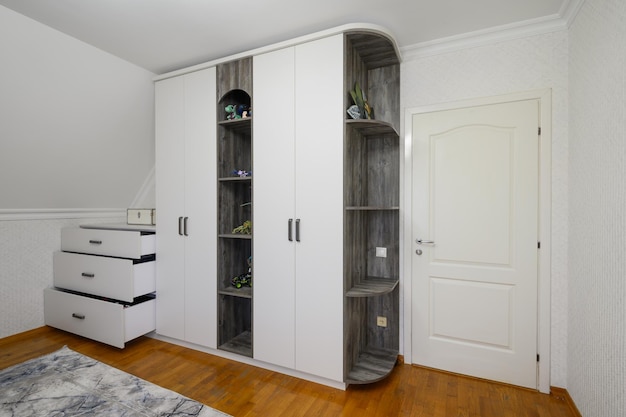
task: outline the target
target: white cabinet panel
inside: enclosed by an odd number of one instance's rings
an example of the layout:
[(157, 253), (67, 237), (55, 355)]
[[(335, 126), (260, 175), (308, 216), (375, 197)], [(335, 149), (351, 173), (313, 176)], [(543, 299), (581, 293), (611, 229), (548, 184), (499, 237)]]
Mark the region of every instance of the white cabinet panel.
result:
[(185, 109), (183, 76), (157, 82), (155, 86), (155, 137), (156, 169), (155, 173), (156, 189), (156, 205), (158, 214), (157, 237), (157, 248), (159, 255), (157, 262), (157, 293), (158, 291), (156, 326), (159, 334), (179, 339), (184, 339), (184, 295), (185, 287), (184, 272), (184, 239), (179, 235), (184, 213), (184, 197), (185, 193), (184, 182), (184, 113)]
[(301, 240), (297, 246), (296, 273), (296, 369), (339, 381), (343, 380), (343, 135), (344, 110), (343, 106), (343, 34), (296, 46), (296, 90), (295, 99), (296, 119), (296, 216), (301, 219)]
[(216, 347), (217, 343), (216, 277), (217, 249), (216, 237), (217, 233), (216, 174), (216, 68), (209, 69), (187, 75), (185, 81), (185, 215), (187, 223), (185, 233), (185, 340), (205, 346)]
[(294, 141), (295, 109), (293, 103), (295, 92), (295, 49), (292, 47), (254, 57), (253, 71), (254, 87), (254, 220), (254, 304), (254, 357), (259, 360), (295, 369), (295, 244), (294, 224), (295, 218), (295, 145)]

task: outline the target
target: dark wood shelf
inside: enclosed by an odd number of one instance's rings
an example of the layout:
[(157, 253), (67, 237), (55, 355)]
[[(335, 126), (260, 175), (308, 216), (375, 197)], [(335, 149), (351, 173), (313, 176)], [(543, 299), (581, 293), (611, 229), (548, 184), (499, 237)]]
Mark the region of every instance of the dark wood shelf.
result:
[(250, 234), (219, 234), (218, 236), (219, 238), (234, 239), (239, 239), (248, 240), (252, 239), (252, 235)]
[(398, 278), (388, 278), (367, 276), (358, 281), (354, 286), (347, 291), (346, 297), (370, 297), (383, 295), (392, 292), (397, 287), (399, 282)]
[(251, 124), (252, 118), (248, 117), (246, 118), (227, 120), (218, 121), (218, 125), (233, 131), (238, 132), (240, 131), (249, 133), (251, 130)]
[(398, 211), (400, 207), (396, 206), (387, 207), (379, 206), (346, 206), (345, 210), (350, 211)]
[(359, 354), (357, 361), (349, 372), (346, 378), (346, 383), (351, 384), (369, 384), (383, 379), (391, 373), (397, 362), (398, 350), (380, 348), (368, 346)]
[(219, 345), (218, 349), (238, 354), (249, 357), (252, 357), (252, 335), (251, 331), (246, 330), (223, 344)]
[(237, 182), (235, 183), (242, 182), (251, 182), (252, 178), (251, 176), (243, 177), (235, 176), (231, 176), (233, 177), (222, 177), (218, 178), (219, 183), (220, 182), (227, 182), (225, 183), (232, 182)]
[(361, 133), (364, 137), (373, 136), (394, 136), (399, 137), (398, 133), (394, 127), (389, 123), (382, 121), (378, 120), (364, 119), (346, 119), (346, 125), (355, 129)]
[(218, 292), (220, 295), (224, 295), (243, 298), (252, 298), (252, 288), (250, 287), (244, 286), (240, 288), (232, 287), (227, 287), (219, 290)]

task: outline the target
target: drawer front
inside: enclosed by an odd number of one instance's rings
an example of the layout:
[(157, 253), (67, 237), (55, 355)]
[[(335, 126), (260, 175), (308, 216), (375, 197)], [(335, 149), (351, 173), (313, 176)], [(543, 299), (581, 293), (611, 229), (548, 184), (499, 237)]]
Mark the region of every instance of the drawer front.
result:
[(126, 342), (154, 330), (155, 326), (155, 303), (154, 299), (133, 306), (127, 307), (120, 304), (85, 297), (48, 288), (44, 290), (44, 308), (45, 324), (63, 330), (117, 347), (122, 349)]
[(61, 249), (65, 251), (120, 257), (125, 258), (138, 259), (145, 255), (155, 254), (156, 250), (156, 238), (154, 234), (142, 234), (138, 231), (93, 229), (71, 227), (61, 229)]
[(57, 287), (119, 300), (132, 302), (133, 298), (156, 291), (156, 261), (133, 264), (133, 260), (118, 258), (113, 258), (65, 252), (56, 252), (53, 257), (54, 285)]

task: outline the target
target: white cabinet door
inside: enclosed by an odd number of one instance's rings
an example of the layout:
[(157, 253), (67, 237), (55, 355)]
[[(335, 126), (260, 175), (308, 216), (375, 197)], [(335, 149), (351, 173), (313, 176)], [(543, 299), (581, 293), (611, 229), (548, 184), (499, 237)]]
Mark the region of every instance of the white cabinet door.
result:
[(217, 286), (216, 282), (217, 264), (217, 182), (216, 155), (217, 151), (216, 136), (217, 111), (216, 106), (216, 70), (215, 67), (185, 75), (185, 207), (186, 227), (184, 239), (185, 243), (185, 340), (194, 343), (213, 348), (217, 347)]
[(343, 132), (343, 35), (332, 37), (257, 56), (254, 61), (254, 267), (254, 358), (338, 381), (343, 381), (343, 245), (342, 241), (343, 197), (342, 188)]
[(253, 149), (254, 215), (253, 266), (254, 312), (254, 357), (259, 360), (295, 369), (295, 252), (293, 223), (295, 215), (295, 157), (295, 109), (293, 103), (295, 90), (294, 77), (294, 47), (281, 50), (256, 56), (253, 63), (254, 134)]
[(300, 220), (300, 240), (296, 247), (296, 369), (338, 381), (343, 381), (343, 131), (344, 127), (343, 90), (343, 34), (296, 46), (295, 54), (296, 84), (295, 99), (296, 121), (296, 218)]
[(184, 77), (178, 77), (157, 82), (155, 86), (155, 154), (156, 207), (158, 212), (158, 219), (156, 241), (158, 257), (157, 264), (157, 279), (156, 322), (157, 332), (162, 335), (184, 340), (184, 279), (180, 279), (184, 276), (184, 239), (179, 234), (179, 217), (184, 216), (184, 131)]
[(156, 204), (159, 215), (157, 226), (157, 333), (209, 347), (216, 347), (216, 209), (216, 82), (215, 67), (205, 70), (157, 82), (156, 93)]

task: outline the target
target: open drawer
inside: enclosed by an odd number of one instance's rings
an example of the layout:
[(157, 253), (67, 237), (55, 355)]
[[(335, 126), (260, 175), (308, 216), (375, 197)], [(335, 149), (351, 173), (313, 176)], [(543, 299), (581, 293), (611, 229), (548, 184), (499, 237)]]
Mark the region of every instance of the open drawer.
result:
[(136, 298), (134, 303), (123, 303), (60, 290), (52, 288), (44, 289), (44, 308), (45, 324), (57, 328), (120, 348), (124, 348), (126, 342), (152, 331), (156, 329), (155, 316), (155, 299), (153, 294)]
[(142, 295), (154, 292), (156, 288), (156, 263), (153, 257), (143, 261), (121, 258), (115, 258), (64, 252), (55, 252), (53, 258), (54, 286), (61, 288), (129, 302)]
[(154, 233), (147, 233), (139, 231), (119, 230), (94, 229), (75, 227), (66, 227), (61, 230), (61, 250), (69, 252), (74, 252), (135, 259), (139, 259), (143, 256), (156, 253), (156, 237)]

